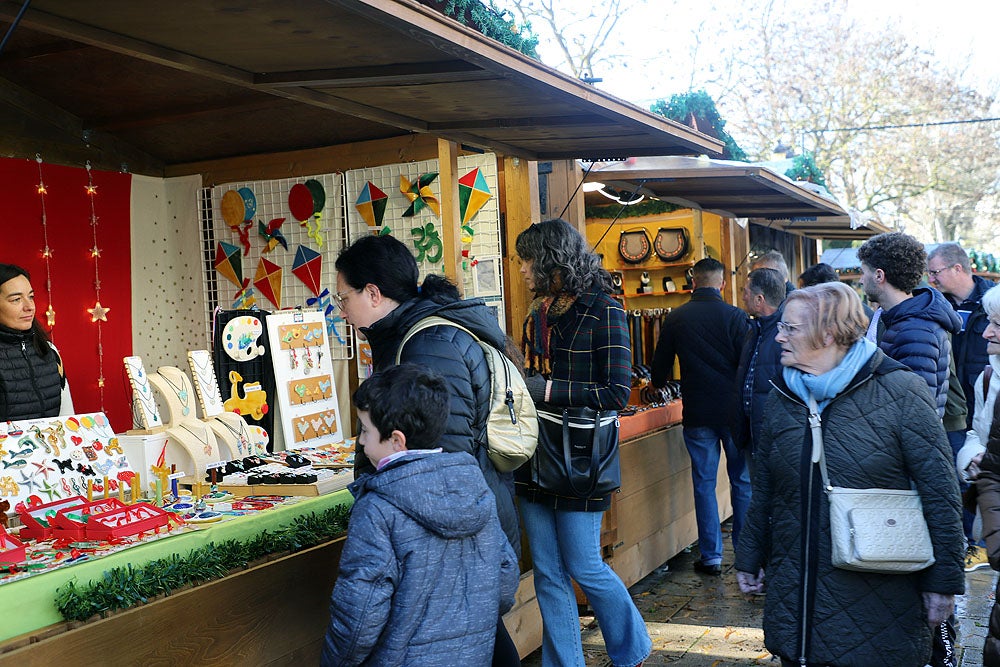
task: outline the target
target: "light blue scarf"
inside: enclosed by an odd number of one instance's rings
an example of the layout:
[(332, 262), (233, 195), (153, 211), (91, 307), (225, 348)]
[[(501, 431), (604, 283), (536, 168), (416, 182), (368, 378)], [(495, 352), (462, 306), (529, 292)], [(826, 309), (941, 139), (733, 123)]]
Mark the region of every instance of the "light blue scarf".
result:
[(852, 345), (842, 361), (833, 369), (820, 375), (812, 375), (792, 367), (784, 367), (783, 378), (790, 390), (807, 404), (810, 393), (816, 399), (820, 412), (824, 409), (834, 397), (846, 388), (848, 384), (879, 348), (869, 340), (862, 338)]

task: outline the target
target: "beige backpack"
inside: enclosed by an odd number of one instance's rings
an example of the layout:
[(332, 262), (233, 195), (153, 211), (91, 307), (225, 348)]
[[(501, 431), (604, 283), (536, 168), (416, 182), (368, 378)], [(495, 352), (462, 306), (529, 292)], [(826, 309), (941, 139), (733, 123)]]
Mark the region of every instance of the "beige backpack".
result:
[(503, 353), (488, 343), (482, 341), (465, 327), (439, 316), (431, 316), (420, 320), (407, 331), (397, 350), (396, 363), (399, 363), (403, 348), (409, 339), (418, 332), (434, 326), (448, 326), (460, 329), (474, 338), (482, 349), (489, 368), (491, 383), (490, 407), (485, 428), (485, 442), (489, 458), (499, 472), (511, 472), (531, 458), (537, 446), (538, 430), (537, 413), (522, 376), (512, 361)]

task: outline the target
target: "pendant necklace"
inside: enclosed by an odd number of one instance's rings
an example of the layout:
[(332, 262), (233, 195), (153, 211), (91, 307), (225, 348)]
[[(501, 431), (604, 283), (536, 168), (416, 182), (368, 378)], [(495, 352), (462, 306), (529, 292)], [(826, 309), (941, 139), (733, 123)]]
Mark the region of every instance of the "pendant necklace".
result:
[[(146, 421), (151, 421), (153, 426), (159, 422), (159, 415), (155, 400), (150, 390), (149, 384), (141, 362), (135, 363), (130, 359), (126, 358), (127, 373), (133, 390), (133, 395), (138, 398), (141, 415), (141, 425), (148, 429), (151, 425)], [(135, 407), (135, 400), (132, 405)]]
[(183, 377), (181, 378), (179, 386), (170, 380), (165, 374), (157, 372), (170, 387), (180, 401), (182, 408), (182, 415), (186, 416), (190, 413), (189, 402), (189, 394), (185, 386), (186, 384)]
[(241, 425), (238, 430), (234, 428), (225, 421), (216, 417), (216, 421), (221, 424), (235, 436), (237, 437), (238, 443), (238, 452), (242, 457), (244, 449), (249, 453), (249, 437), (246, 431), (246, 425), (241, 416), (240, 419)]
[(198, 358), (192, 354), (189, 358), (194, 368), (195, 376), (203, 398), (206, 405), (214, 405), (221, 402), (217, 378), (215, 374), (211, 359), (206, 357), (206, 361), (204, 366), (200, 363)]
[(180, 428), (186, 431), (196, 438), (200, 442), (203, 444), (203, 450), (206, 455), (211, 455), (213, 450), (212, 446), (210, 445), (207, 432), (204, 437), (200, 436), (193, 430), (184, 424), (180, 424)]

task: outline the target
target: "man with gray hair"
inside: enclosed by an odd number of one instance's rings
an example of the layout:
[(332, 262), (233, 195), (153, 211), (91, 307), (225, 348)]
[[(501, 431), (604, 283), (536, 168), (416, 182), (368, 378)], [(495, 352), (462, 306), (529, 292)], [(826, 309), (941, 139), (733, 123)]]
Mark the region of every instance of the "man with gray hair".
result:
[(795, 285), (790, 282), (790, 272), (786, 261), (781, 252), (773, 249), (757, 257), (751, 262), (750, 267), (751, 271), (761, 268), (769, 268), (778, 271), (781, 276), (785, 286), (786, 295), (795, 289)]
[(745, 312), (751, 316), (750, 327), (743, 345), (737, 374), (739, 396), (736, 423), (732, 429), (735, 444), (746, 456), (751, 476), (753, 475), (753, 456), (759, 439), (764, 417), (764, 405), (771, 388), (770, 381), (781, 373), (781, 347), (775, 340), (778, 322), (782, 316), (785, 293), (785, 283), (777, 269), (757, 268), (750, 273), (742, 294)]
[[(988, 363), (987, 343), (982, 334), (988, 326), (988, 317), (982, 304), (983, 295), (994, 285), (991, 281), (972, 273), (970, 260), (964, 249), (958, 243), (944, 243), (936, 246), (928, 253), (927, 272), (930, 284), (942, 292), (962, 320), (961, 329), (952, 336), (952, 349), (957, 378), (961, 385), (968, 410), (963, 424), (955, 426), (946, 424), (947, 435), (955, 456), (964, 444), (967, 431), (972, 428), (975, 403), (975, 382)], [(983, 541), (976, 541), (973, 528), (975, 515), (966, 508), (963, 512), (963, 527), (968, 543), (966, 559), (966, 572), (990, 566)], [(963, 493), (969, 485), (960, 478)]]
[(968, 407), (967, 427), (970, 428), (974, 406), (974, 383), (988, 362), (985, 340), (982, 335), (989, 322), (981, 302), (983, 295), (994, 285), (991, 281), (973, 274), (969, 257), (958, 243), (942, 243), (929, 252), (927, 262), (927, 273), (930, 284), (943, 293), (962, 320), (962, 329), (953, 336), (953, 349), (958, 377), (962, 384)]

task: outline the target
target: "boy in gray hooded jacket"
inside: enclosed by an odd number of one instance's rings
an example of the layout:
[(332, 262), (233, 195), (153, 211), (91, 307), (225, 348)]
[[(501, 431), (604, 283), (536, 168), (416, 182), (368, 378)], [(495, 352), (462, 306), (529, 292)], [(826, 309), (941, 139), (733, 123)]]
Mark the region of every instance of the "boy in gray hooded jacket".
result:
[(361, 427), (357, 440), (377, 471), (363, 475), (348, 488), (356, 499), (331, 601), (331, 617), (322, 655), (322, 665), (490, 665), (498, 615), (511, 607), (519, 576), (517, 559), (497, 519), (494, 499), (474, 458), (466, 453), (447, 453), (436, 447), (444, 427), (449, 403), (445, 379), (427, 368), (404, 363), (375, 374), (360, 386), (354, 397)]

